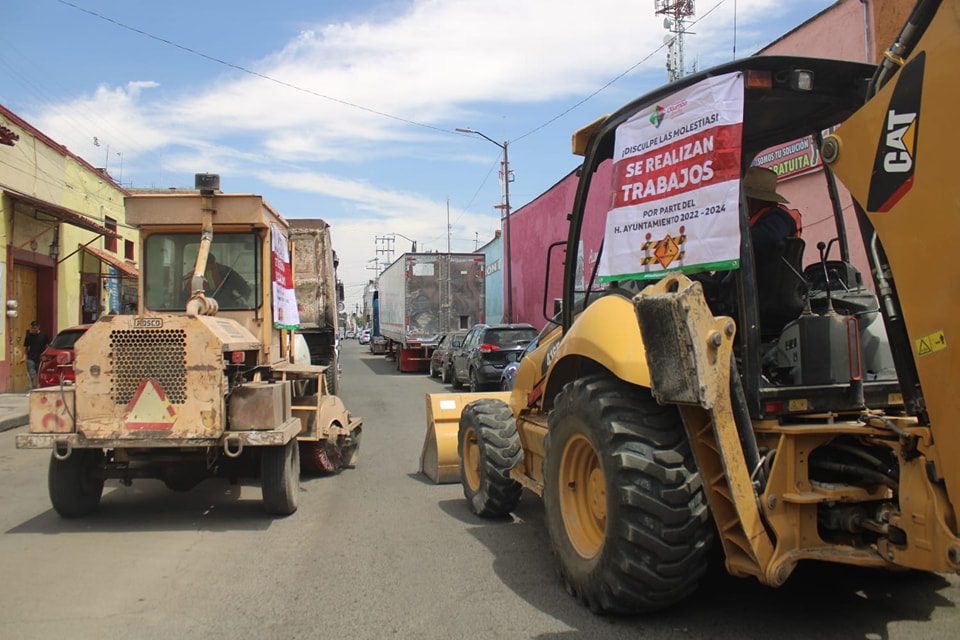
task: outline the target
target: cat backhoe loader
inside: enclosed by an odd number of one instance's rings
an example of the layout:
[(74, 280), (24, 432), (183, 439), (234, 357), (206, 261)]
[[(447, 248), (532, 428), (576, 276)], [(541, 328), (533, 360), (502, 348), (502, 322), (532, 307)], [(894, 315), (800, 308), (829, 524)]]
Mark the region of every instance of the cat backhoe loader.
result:
[[(799, 562), (809, 560), (890, 569), (960, 571), (960, 431), (949, 416), (960, 415), (960, 395), (950, 387), (960, 374), (955, 343), (960, 335), (957, 282), (949, 265), (960, 234), (960, 188), (952, 162), (960, 137), (954, 118), (956, 61), (960, 55), (960, 0), (921, 1), (881, 66), (804, 58), (752, 57), (692, 75), (643, 97), (574, 134), (573, 149), (584, 156), (566, 244), (562, 309), (521, 362), (511, 395), (428, 396), (429, 442), (440, 443), (455, 429), (460, 480), (471, 509), (480, 516), (503, 516), (515, 508), (523, 489), (543, 499), (547, 527), (566, 589), (594, 611), (643, 612), (673, 605), (695, 590), (712, 547), (720, 546), (728, 572), (775, 587), (783, 585)], [(824, 196), (835, 232), (805, 266), (803, 238), (784, 239), (779, 262), (759, 266), (741, 178), (762, 150), (809, 136), (822, 149)], [(871, 271), (862, 275), (854, 266), (835, 176), (850, 190)], [(586, 204), (592, 189), (613, 203), (604, 220), (592, 225)], [(591, 229), (604, 228), (597, 262), (589, 261)], [(595, 179), (603, 162), (612, 162), (613, 184)]]

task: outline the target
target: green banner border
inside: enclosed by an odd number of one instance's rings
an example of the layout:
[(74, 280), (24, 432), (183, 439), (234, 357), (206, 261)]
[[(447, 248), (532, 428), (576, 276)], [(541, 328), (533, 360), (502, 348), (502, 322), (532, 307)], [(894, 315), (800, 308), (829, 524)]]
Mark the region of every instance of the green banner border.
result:
[(598, 276), (598, 282), (603, 283), (626, 280), (658, 280), (671, 273), (678, 273), (692, 274), (707, 271), (723, 271), (737, 269), (740, 265), (740, 259), (690, 265), (680, 267), (669, 269), (631, 274), (625, 274), (609, 276)]

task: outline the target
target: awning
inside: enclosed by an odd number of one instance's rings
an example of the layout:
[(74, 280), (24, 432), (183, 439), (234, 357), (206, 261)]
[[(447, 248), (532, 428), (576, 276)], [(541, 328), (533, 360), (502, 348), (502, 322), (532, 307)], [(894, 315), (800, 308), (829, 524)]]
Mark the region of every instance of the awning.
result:
[(94, 257), (116, 268), (124, 275), (135, 278), (139, 278), (139, 272), (134, 266), (103, 250), (86, 245), (80, 244), (79, 248)]
[(13, 200), (32, 207), (38, 211), (83, 229), (111, 238), (120, 238), (119, 234), (113, 231), (78, 212), (19, 192), (3, 186), (3, 191)]

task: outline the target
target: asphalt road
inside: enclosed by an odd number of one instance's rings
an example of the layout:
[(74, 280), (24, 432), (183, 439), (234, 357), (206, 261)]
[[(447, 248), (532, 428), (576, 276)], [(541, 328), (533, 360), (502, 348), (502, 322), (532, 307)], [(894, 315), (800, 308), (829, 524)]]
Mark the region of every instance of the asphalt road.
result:
[(61, 520), (50, 508), (46, 488), (47, 452), (14, 449), (15, 430), (0, 435), (0, 638), (463, 638), (956, 638), (960, 633), (960, 582), (956, 576), (871, 571), (832, 566), (802, 565), (783, 589), (773, 590), (714, 571), (695, 597), (666, 612), (646, 617), (596, 617), (568, 596), (557, 581), (539, 501), (526, 494), (512, 520), (487, 522), (470, 515), (458, 485), (433, 486), (415, 474), (424, 430), (424, 393), (449, 389), (423, 375), (396, 373), (391, 363), (348, 340), (343, 354), (343, 400), (366, 421), (359, 466), (334, 476), (303, 479), (300, 511), (286, 519), (271, 519), (262, 513), (258, 485), (233, 486), (210, 480), (184, 495), (171, 493), (158, 482), (140, 481), (127, 488), (111, 481), (98, 513), (78, 521)]

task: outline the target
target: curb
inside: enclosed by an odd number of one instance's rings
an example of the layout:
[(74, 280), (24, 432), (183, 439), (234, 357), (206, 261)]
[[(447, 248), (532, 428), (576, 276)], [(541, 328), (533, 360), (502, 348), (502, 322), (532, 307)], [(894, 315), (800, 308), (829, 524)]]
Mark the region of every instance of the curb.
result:
[(0, 433), (29, 424), (29, 413), (22, 413), (24, 414), (19, 414), (0, 419)]

